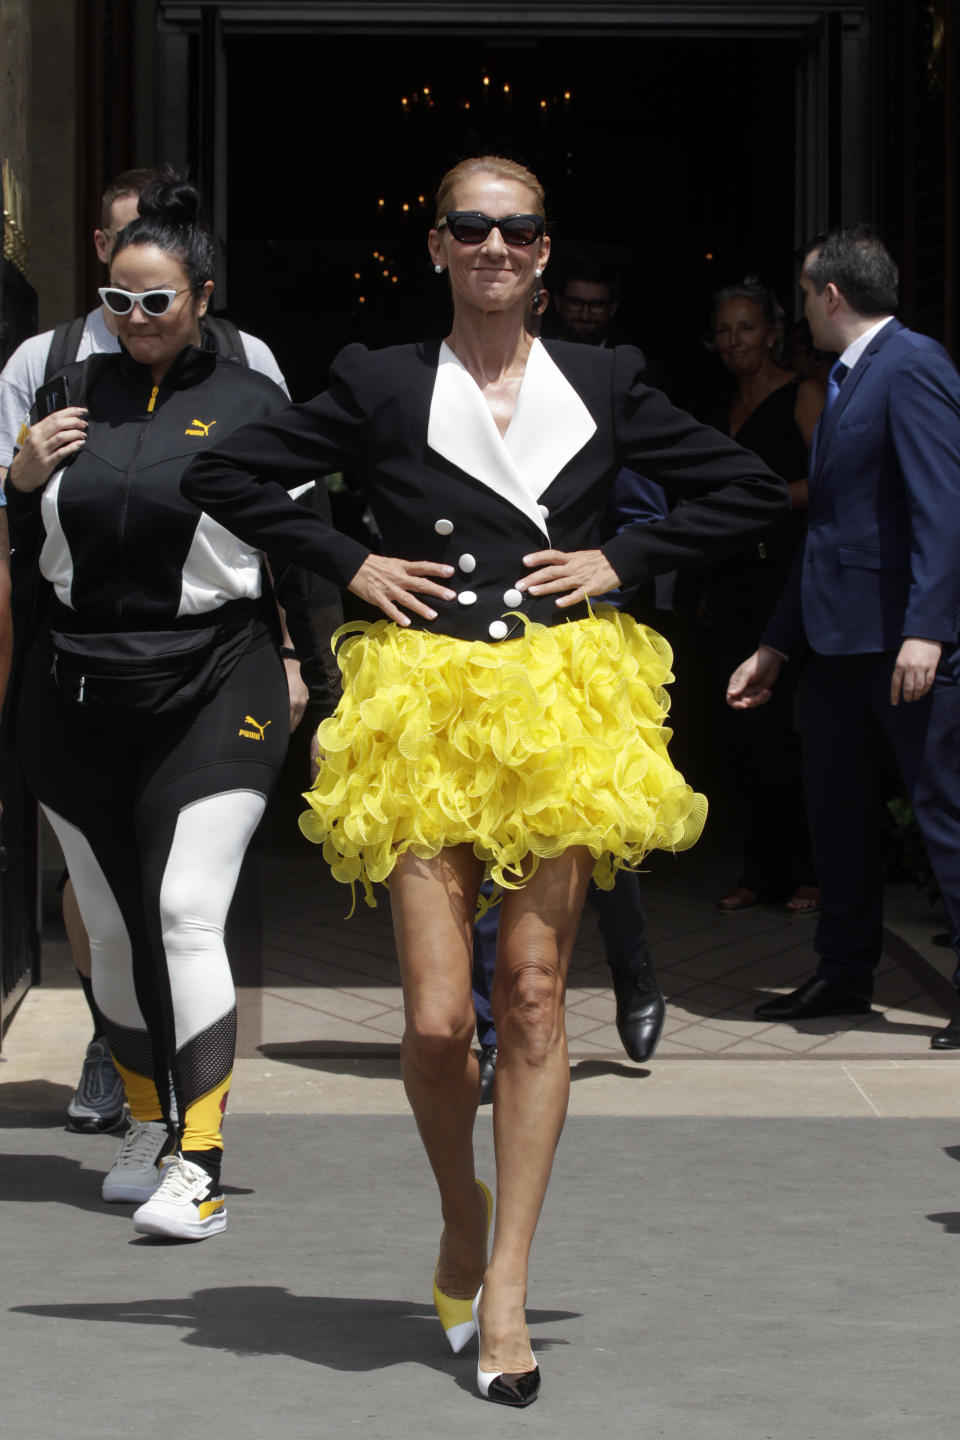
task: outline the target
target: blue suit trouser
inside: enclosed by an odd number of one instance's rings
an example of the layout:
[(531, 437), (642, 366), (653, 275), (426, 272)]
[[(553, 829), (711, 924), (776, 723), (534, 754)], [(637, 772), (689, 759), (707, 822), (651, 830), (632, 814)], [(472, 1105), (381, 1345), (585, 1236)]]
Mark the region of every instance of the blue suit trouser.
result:
[[(920, 701), (890, 705), (890, 684), (896, 657), (894, 651), (864, 655), (812, 656), (806, 671), (803, 710), (803, 769), (811, 838), (822, 903), (815, 944), (821, 977), (869, 993), (882, 945), (882, 886), (876, 784), (881, 747), (886, 739), (899, 768), (944, 902), (954, 949), (960, 953), (960, 660), (956, 652), (944, 653), (933, 689)], [(960, 984), (960, 963), (953, 980)]]
[[(590, 883), (587, 898), (597, 913), (598, 924), (611, 970), (630, 979), (638, 979), (649, 959), (646, 937), (646, 919), (641, 902), (639, 876), (634, 872), (622, 870), (617, 873), (613, 890), (605, 891)], [(473, 994), (476, 1013), (478, 1042), (482, 1046), (497, 1045), (496, 1034), (490, 1003), (496, 955), (499, 906), (493, 906), (477, 921), (474, 931), (473, 974)], [(490, 894), (492, 887), (485, 883), (484, 892)]]

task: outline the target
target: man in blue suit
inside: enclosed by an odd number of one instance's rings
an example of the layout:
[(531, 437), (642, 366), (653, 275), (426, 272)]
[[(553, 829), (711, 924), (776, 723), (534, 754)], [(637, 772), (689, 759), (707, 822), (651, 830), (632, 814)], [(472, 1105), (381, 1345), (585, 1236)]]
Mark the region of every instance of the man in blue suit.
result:
[[(735, 708), (750, 708), (767, 700), (783, 664), (806, 645), (811, 652), (805, 681), (803, 733), (805, 789), (822, 905), (816, 940), (820, 963), (814, 976), (792, 993), (759, 1005), (757, 1016), (781, 1021), (869, 1011), (882, 934), (882, 887), (874, 809), (875, 764), (884, 737), (896, 757), (945, 905), (955, 952), (960, 939), (960, 376), (942, 346), (895, 320), (898, 274), (894, 262), (873, 232), (860, 228), (832, 233), (808, 248), (800, 281), (815, 346), (838, 353), (811, 453), (808, 533), (792, 578), (756, 652), (731, 677), (727, 701)], [(960, 1009), (931, 1042), (937, 1048), (960, 1048)]]

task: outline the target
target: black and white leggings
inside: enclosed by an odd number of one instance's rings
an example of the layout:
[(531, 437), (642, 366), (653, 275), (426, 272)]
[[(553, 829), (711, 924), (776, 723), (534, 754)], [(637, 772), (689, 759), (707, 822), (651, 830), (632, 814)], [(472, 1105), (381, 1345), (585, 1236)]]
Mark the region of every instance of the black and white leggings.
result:
[(166, 1120), (185, 1154), (222, 1150), (221, 1127), (233, 1066), (236, 1032), (235, 994), (224, 942), (224, 926), (245, 851), (261, 818), (286, 752), (289, 728), (288, 690), (281, 662), (271, 643), (256, 644), (242, 656), (214, 696), (164, 729), (109, 734), (86, 723), (80, 706), (62, 699), (50, 676), (49, 646), (41, 638), (28, 663), (18, 711), (18, 745), (27, 777), (61, 844), (91, 945), (93, 989), (115, 1062), (125, 1082), (131, 1112), (137, 1120)]

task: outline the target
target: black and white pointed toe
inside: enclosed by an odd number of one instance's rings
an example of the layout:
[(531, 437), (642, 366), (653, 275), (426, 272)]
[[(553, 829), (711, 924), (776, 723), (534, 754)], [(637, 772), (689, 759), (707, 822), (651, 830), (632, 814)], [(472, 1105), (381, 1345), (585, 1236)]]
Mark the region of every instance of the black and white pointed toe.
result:
[[(540, 1372), (531, 1349), (531, 1358), (535, 1361), (532, 1370), (514, 1373), (482, 1371), (478, 1359), (477, 1372), (477, 1385), (481, 1396), (497, 1403), (517, 1407), (524, 1407), (532, 1403), (538, 1398), (541, 1381)], [(473, 1303), (472, 1311), (479, 1341), (481, 1341), (478, 1307), (482, 1291), (482, 1286)]]

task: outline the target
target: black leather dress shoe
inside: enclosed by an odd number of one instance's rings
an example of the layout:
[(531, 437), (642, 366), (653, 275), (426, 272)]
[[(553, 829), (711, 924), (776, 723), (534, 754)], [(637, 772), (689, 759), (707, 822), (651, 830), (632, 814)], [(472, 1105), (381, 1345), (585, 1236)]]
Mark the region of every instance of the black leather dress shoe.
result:
[(780, 1020), (808, 1019), (825, 1016), (867, 1014), (871, 1009), (871, 997), (869, 993), (860, 992), (843, 985), (814, 977), (789, 995), (779, 996), (756, 1007), (754, 1014), (761, 1019)]
[(627, 977), (612, 971), (613, 986), (616, 999), (616, 1024), (625, 1052), (633, 1061), (642, 1062), (653, 1056), (661, 1034), (665, 1017), (665, 1002), (650, 963), (644, 966), (639, 978)]
[(496, 1045), (481, 1046), (479, 1054), (480, 1088), (480, 1104), (492, 1104), (498, 1050)]
[(931, 1048), (940, 1049), (960, 1049), (960, 1007), (958, 1007), (949, 1023), (942, 1029), (933, 1035), (930, 1042)]

